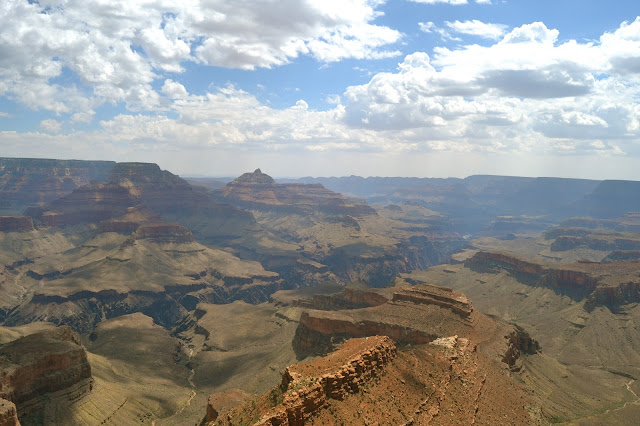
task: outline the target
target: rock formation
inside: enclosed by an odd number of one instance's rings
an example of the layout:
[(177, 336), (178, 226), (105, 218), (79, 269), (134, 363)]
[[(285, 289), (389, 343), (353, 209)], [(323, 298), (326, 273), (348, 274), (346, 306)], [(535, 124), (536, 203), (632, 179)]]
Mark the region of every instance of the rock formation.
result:
[[(396, 355), (397, 348), (395, 343), (386, 336), (373, 336), (365, 338), (348, 340), (337, 350), (326, 357), (307, 364), (298, 364), (288, 367), (284, 372), (280, 386), (264, 397), (270, 399), (273, 406), (262, 411), (256, 425), (302, 425), (330, 400), (343, 400), (347, 395), (359, 392), (363, 385), (379, 374)], [(241, 422), (251, 410), (251, 404), (234, 409), (227, 417), (230, 423)], [(207, 419), (215, 416), (207, 416)]]
[(20, 419), (29, 418), (42, 411), (47, 404), (69, 404), (81, 398), (92, 389), (91, 367), (87, 359), (87, 354), (77, 335), (68, 327), (57, 328), (29, 335), (0, 346), (0, 398), (6, 399), (16, 404)]
[(21, 426), (17, 416), (17, 412), (15, 404), (10, 401), (4, 399), (0, 399), (0, 426)]
[(0, 158), (0, 207), (20, 210), (26, 206), (47, 203), (70, 193), (73, 189), (86, 184), (93, 180), (98, 181), (104, 180), (116, 163), (109, 161), (88, 161), (15, 158)]
[(195, 241), (191, 231), (177, 224), (163, 223), (152, 223), (142, 225), (137, 229), (134, 235), (134, 239), (148, 239), (158, 243), (190, 243)]
[(562, 268), (555, 266), (548, 266), (525, 260), (511, 254), (494, 252), (486, 252), (480, 251), (465, 262), (465, 266), (472, 268), (488, 269), (495, 268), (506, 270), (525, 281), (537, 285), (542, 285), (562, 290), (566, 290), (590, 293), (595, 288), (598, 281), (598, 276), (585, 270), (581, 270), (575, 265), (568, 266)]
[(33, 221), (31, 217), (27, 216), (0, 216), (0, 232), (26, 232), (34, 230)]
[(467, 297), (450, 289), (425, 284), (409, 288), (402, 288), (394, 292), (390, 299), (385, 303), (370, 307), (337, 311), (308, 310), (302, 313), (294, 342), (294, 347), (302, 357), (306, 354), (325, 354), (331, 352), (343, 340), (350, 337), (362, 337), (376, 335), (385, 335), (400, 343), (425, 344), (445, 335), (466, 334), (470, 330), (473, 310)]
[[(375, 210), (361, 200), (354, 202), (343, 195), (327, 189), (322, 184), (278, 184), (269, 176), (258, 169), (252, 173), (246, 173), (228, 184), (223, 188), (214, 192), (215, 196), (221, 200), (245, 208), (260, 210), (296, 213), (310, 213), (319, 212), (327, 214), (359, 216), (376, 214)], [(352, 227), (354, 219), (348, 224)]]

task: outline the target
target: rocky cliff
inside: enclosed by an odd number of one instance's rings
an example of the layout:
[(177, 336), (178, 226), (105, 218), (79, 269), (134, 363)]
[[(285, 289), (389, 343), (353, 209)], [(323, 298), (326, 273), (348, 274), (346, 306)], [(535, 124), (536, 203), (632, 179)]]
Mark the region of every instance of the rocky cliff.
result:
[(20, 424), (17, 416), (17, 412), (15, 404), (10, 401), (4, 399), (0, 399), (0, 426), (19, 426)]
[(484, 252), (480, 251), (465, 262), (465, 266), (472, 268), (478, 268), (482, 270), (490, 270), (501, 269), (507, 271), (524, 282), (534, 285), (540, 285), (558, 289), (590, 293), (596, 287), (598, 280), (598, 276), (591, 272), (578, 269), (573, 265), (564, 267), (548, 266), (525, 260), (511, 254), (496, 252)]
[(6, 208), (20, 210), (25, 206), (48, 203), (69, 193), (74, 189), (86, 184), (93, 180), (98, 181), (104, 180), (114, 166), (116, 162), (104, 161), (90, 161), (68, 160), (9, 158), (0, 158), (0, 208)]
[[(337, 350), (326, 357), (318, 359), (310, 363), (292, 365), (285, 370), (280, 386), (262, 398), (268, 405), (253, 402), (237, 408), (227, 415), (228, 422), (232, 424), (241, 423), (247, 418), (255, 417), (257, 411), (259, 419), (254, 425), (303, 425), (320, 409), (326, 406), (329, 400), (343, 400), (350, 394), (358, 393), (366, 383), (379, 374), (396, 355), (397, 351), (396, 344), (386, 336), (372, 336), (365, 338), (348, 340)], [(215, 407), (210, 407), (207, 412), (215, 412)]]
[(396, 290), (387, 302), (370, 307), (337, 311), (308, 310), (302, 313), (293, 345), (299, 356), (310, 354), (325, 354), (330, 352), (343, 340), (350, 337), (362, 337), (376, 335), (385, 335), (400, 343), (423, 344), (446, 335), (463, 335), (469, 332), (473, 319), (473, 308), (465, 296), (450, 289), (425, 284)]
[(623, 282), (616, 285), (600, 285), (590, 294), (585, 303), (585, 309), (590, 310), (597, 306), (607, 306), (613, 310), (616, 310), (625, 305), (636, 303), (640, 303), (640, 282), (636, 281), (631, 281), (629, 282)]
[[(226, 202), (245, 208), (268, 211), (276, 211), (294, 213), (312, 213), (317, 212), (335, 215), (348, 215), (357, 217), (364, 215), (375, 215), (376, 211), (361, 200), (356, 202), (341, 194), (327, 189), (322, 184), (278, 184), (269, 176), (257, 169), (254, 173), (246, 173), (219, 190), (214, 191), (215, 197)], [(353, 225), (353, 220), (349, 223)]]
[(178, 224), (164, 223), (152, 223), (142, 225), (137, 229), (134, 235), (134, 239), (148, 239), (158, 243), (190, 243), (195, 241), (192, 232)]
[(90, 392), (92, 385), (91, 367), (87, 359), (87, 354), (78, 337), (69, 327), (60, 327), (26, 336), (0, 346), (0, 397), (11, 401), (16, 404), (20, 419), (35, 417), (48, 404), (68, 404), (77, 400)]
[(418, 286), (409, 288), (404, 288), (394, 293), (392, 298), (393, 302), (404, 301), (416, 304), (435, 305), (446, 308), (458, 314), (464, 318), (469, 317), (473, 311), (473, 308), (470, 301), (464, 294), (454, 291), (450, 288), (426, 284), (423, 284)]
[(33, 221), (31, 217), (27, 216), (0, 216), (0, 232), (26, 232), (34, 230)]

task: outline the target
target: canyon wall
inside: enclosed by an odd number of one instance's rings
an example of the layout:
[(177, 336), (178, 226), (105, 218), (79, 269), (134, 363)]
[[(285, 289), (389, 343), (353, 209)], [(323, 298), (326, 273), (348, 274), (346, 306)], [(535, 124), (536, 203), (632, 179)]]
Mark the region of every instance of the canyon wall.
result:
[(36, 417), (46, 404), (69, 404), (81, 398), (92, 390), (93, 382), (86, 351), (80, 342), (79, 337), (68, 327), (57, 328), (29, 335), (0, 346), (0, 398), (6, 399), (16, 404), (20, 419)]

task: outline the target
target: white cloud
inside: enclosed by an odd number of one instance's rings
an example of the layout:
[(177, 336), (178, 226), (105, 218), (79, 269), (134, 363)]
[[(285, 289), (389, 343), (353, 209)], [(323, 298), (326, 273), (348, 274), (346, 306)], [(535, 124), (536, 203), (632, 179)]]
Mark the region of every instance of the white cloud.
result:
[(54, 119), (47, 119), (40, 122), (40, 128), (46, 132), (53, 133), (59, 133), (62, 127), (62, 123)]
[(420, 22), (418, 23), (420, 30), (426, 33), (434, 33), (439, 35), (443, 41), (451, 40), (452, 41), (462, 41), (460, 38), (452, 36), (446, 29), (439, 27), (433, 22), (429, 21), (430, 22)]
[[(434, 4), (439, 4), (437, 3), (456, 5), (462, 5), (467, 4), (467, 0), (408, 0), (415, 3)], [(481, 2), (485, 2), (483, 1), (481, 0)]]
[[(388, 27), (371, 24), (382, 13), (377, 9), (385, 2), (378, 0), (290, 0), (274, 2), (263, 0), (234, 1), (222, 0), (187, 0), (180, 2), (165, 0), (130, 1), (126, 0), (45, 0), (39, 2), (15, 1), (3, 3), (0, 11), (0, 96), (7, 96), (34, 110), (43, 109), (60, 114), (72, 114), (94, 109), (104, 103), (125, 103), (130, 110), (151, 110), (163, 108), (164, 102), (152, 86), (166, 72), (183, 73), (185, 60), (223, 67), (249, 69), (282, 65), (301, 55), (309, 55), (322, 62), (340, 61), (346, 58), (369, 59), (383, 58), (399, 55), (398, 51), (385, 47), (400, 40), (403, 34)], [(64, 85), (61, 81), (71, 79), (81, 82)]]
[(458, 33), (472, 35), (484, 38), (496, 40), (500, 38), (505, 33), (507, 26), (501, 24), (485, 23), (478, 20), (457, 21), (457, 20), (453, 22), (446, 21), (446, 25), (452, 30)]
[[(600, 43), (558, 42), (559, 32), (539, 22), (515, 28), (494, 44), (489, 46), (467, 45), (456, 49), (436, 48), (433, 58), (421, 51), (408, 55), (395, 73), (378, 73), (366, 84), (348, 88), (344, 95), (345, 120), (350, 126), (384, 132), (390, 129), (410, 135), (415, 140), (430, 141), (420, 144), (432, 149), (498, 151), (580, 152), (594, 149), (589, 141), (600, 140), (610, 152), (638, 152), (632, 142), (640, 136), (639, 112), (640, 78), (628, 72), (640, 57), (640, 18), (632, 23), (626, 23), (613, 33), (603, 34)], [(424, 29), (433, 30), (435, 26), (429, 23)]]
[(162, 92), (170, 98), (175, 99), (179, 99), (186, 98), (188, 95), (186, 88), (181, 84), (170, 79), (166, 79), (164, 83), (162, 88)]

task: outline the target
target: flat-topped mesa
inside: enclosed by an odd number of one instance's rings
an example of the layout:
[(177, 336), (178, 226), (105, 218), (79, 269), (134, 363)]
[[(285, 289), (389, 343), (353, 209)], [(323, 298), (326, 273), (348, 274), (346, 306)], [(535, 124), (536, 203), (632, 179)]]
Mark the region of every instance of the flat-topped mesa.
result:
[(392, 301), (396, 302), (401, 301), (406, 301), (418, 304), (432, 304), (447, 308), (465, 318), (470, 316), (473, 310), (470, 300), (464, 294), (454, 291), (449, 288), (426, 284), (422, 284), (414, 287), (403, 288), (399, 291), (394, 293)]
[(135, 186), (142, 187), (151, 185), (176, 186), (181, 186), (190, 189), (190, 185), (180, 177), (160, 168), (157, 164), (153, 163), (127, 162), (122, 163), (116, 163), (106, 180), (107, 183), (118, 184), (132, 184)]
[[(397, 355), (397, 346), (388, 336), (372, 336), (368, 337), (348, 340), (335, 351), (325, 357), (317, 359), (309, 363), (296, 364), (288, 367), (284, 372), (280, 386), (259, 398), (257, 403), (251, 401), (231, 411), (226, 418), (235, 424), (249, 418), (260, 417), (254, 425), (302, 425), (331, 400), (343, 400), (350, 394), (358, 393), (368, 382), (378, 375)], [(282, 400), (272, 408), (261, 409), (261, 401), (273, 400), (274, 395)]]
[(0, 426), (19, 426), (20, 424), (17, 416), (17, 412), (15, 404), (10, 401), (4, 399), (0, 399)]
[(400, 344), (426, 344), (439, 337), (457, 334), (463, 336), (469, 333), (475, 322), (476, 317), (466, 296), (448, 289), (429, 285), (421, 285), (395, 291), (391, 300), (375, 306), (337, 311), (310, 310), (302, 312), (293, 342), (293, 347), (299, 357), (310, 355), (323, 355), (335, 349), (335, 345), (348, 338), (378, 335), (386, 335)]
[(20, 418), (24, 420), (30, 416), (37, 417), (47, 404), (69, 404), (88, 394), (92, 387), (91, 367), (88, 361), (85, 348), (81, 345), (79, 337), (67, 325), (57, 328), (29, 335), (0, 346), (0, 398), (10, 400), (16, 405)]
[(466, 267), (478, 267), (482, 269), (493, 269), (498, 268), (509, 272), (518, 278), (522, 278), (524, 282), (534, 285), (540, 285), (558, 289), (584, 291), (591, 292), (598, 285), (598, 276), (587, 270), (580, 270), (579, 265), (565, 265), (554, 267), (543, 265), (525, 260), (510, 254), (498, 252), (484, 252), (480, 251), (464, 262)]
[(139, 240), (148, 239), (158, 243), (190, 243), (195, 241), (191, 231), (178, 224), (172, 223), (152, 223), (150, 224), (144, 224), (139, 226), (134, 234), (134, 238)]
[[(356, 200), (348, 198), (341, 194), (327, 189), (321, 184), (278, 184), (269, 176), (257, 169), (254, 173), (245, 173), (222, 188), (213, 192), (214, 196), (222, 201), (226, 202), (245, 208), (268, 211), (278, 211), (298, 213), (305, 213), (320, 212), (326, 214), (360, 216), (377, 214), (375, 210), (366, 204), (365, 200)], [(355, 218), (345, 221), (347, 226), (359, 226)]]
[(0, 216), (0, 232), (28, 232), (34, 230), (33, 221), (30, 216)]
[(90, 161), (23, 158), (0, 158), (0, 200), (10, 208), (16, 208), (20, 210), (29, 205), (40, 205), (50, 202), (67, 194), (77, 187), (87, 184), (92, 181), (103, 181), (107, 176), (116, 163), (111, 161)]

